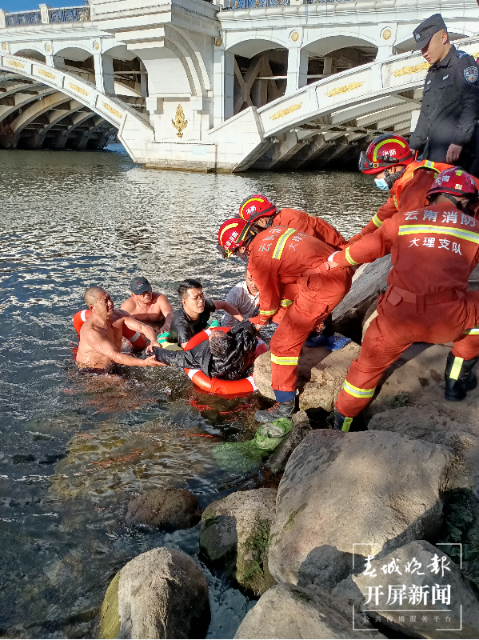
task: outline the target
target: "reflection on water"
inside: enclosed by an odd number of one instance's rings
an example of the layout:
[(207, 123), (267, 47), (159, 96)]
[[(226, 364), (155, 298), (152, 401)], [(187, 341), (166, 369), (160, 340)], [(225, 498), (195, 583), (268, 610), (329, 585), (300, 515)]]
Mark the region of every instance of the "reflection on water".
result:
[[(317, 173), (213, 175), (143, 170), (118, 153), (0, 151), (1, 214), (0, 307), (0, 441), (0, 533), (3, 545), (0, 563), (0, 636), (5, 637), (87, 637), (96, 634), (97, 614), (108, 582), (120, 567), (139, 553), (164, 544), (179, 548), (198, 560), (198, 528), (169, 534), (146, 534), (126, 527), (123, 518), (128, 500), (146, 487), (185, 486), (196, 494), (203, 506), (235, 489), (258, 486), (262, 476), (247, 477), (220, 470), (211, 453), (217, 442), (249, 439), (254, 428), (253, 415), (261, 401), (257, 397), (228, 400), (199, 394), (182, 372), (165, 369), (132, 369), (117, 376), (90, 377), (77, 372), (72, 360), (73, 314), (83, 306), (83, 292), (92, 285), (105, 285), (118, 305), (129, 295), (127, 286), (133, 274), (144, 274), (177, 305), (175, 290), (183, 277), (200, 277), (209, 296), (221, 298), (242, 275), (242, 264), (220, 260), (216, 251), (216, 231), (222, 219), (235, 214), (239, 204), (249, 193), (264, 192), (282, 206), (298, 207), (323, 216), (347, 236), (355, 233), (385, 199), (362, 174)], [(220, 576), (214, 576), (202, 565), (210, 585), (212, 615), (209, 637), (231, 637), (252, 603)]]

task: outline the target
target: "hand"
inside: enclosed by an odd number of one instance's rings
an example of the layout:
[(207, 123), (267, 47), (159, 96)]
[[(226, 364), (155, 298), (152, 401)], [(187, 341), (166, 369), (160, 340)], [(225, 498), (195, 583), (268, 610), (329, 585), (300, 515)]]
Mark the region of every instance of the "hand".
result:
[(460, 155), (463, 147), (460, 145), (453, 144), (451, 143), (448, 149), (446, 157), (446, 163), (450, 164), (454, 164), (459, 158)]
[(154, 341), (150, 341), (149, 345), (146, 348), (146, 353), (149, 354), (151, 353), (153, 348), (155, 347), (162, 348), (161, 344), (159, 344), (156, 340)]
[(165, 364), (160, 362), (155, 359), (157, 358), (153, 355), (149, 357), (142, 361), (144, 367), (151, 367), (166, 366)]
[(260, 315), (248, 319), (258, 330), (262, 328), (262, 327), (266, 325), (266, 323)]

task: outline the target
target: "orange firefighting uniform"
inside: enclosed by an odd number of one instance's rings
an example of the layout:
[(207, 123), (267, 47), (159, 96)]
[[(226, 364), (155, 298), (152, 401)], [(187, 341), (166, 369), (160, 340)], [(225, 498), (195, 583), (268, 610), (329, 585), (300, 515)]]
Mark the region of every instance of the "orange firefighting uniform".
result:
[(281, 227), (273, 227), (260, 232), (248, 247), (249, 254), (248, 269), (259, 290), (259, 317), (250, 319), (259, 327), (267, 323), (277, 311), (280, 304), (282, 285), (297, 284), (298, 291), (293, 302), (288, 308), (270, 343), (272, 366), (272, 389), (279, 391), (294, 392), (296, 387), (298, 358), (303, 344), (317, 322), (328, 316), (334, 307), (340, 302), (351, 286), (352, 269), (338, 269), (311, 276), (301, 276), (306, 270), (320, 266), (335, 249), (328, 244), (293, 228)]
[[(443, 202), (408, 212), (401, 212), (384, 222), (376, 232), (369, 234), (332, 258), (340, 266), (370, 262), (391, 252), (393, 267), (388, 277), (389, 289), (378, 301), (378, 317), (373, 320), (366, 332), (358, 359), (352, 363), (336, 403), (339, 412), (348, 417), (356, 417), (371, 400), (383, 372), (415, 341), (435, 344), (453, 341), (453, 355), (458, 359), (470, 360), (479, 354), (479, 292), (467, 291), (469, 275), (479, 261), (479, 220), (462, 212), (451, 204)], [(463, 360), (458, 360), (459, 370)]]
[[(344, 248), (348, 243), (341, 234), (330, 224), (318, 216), (311, 215), (304, 211), (290, 208), (286, 208), (279, 211), (273, 218), (272, 223), (272, 227), (282, 227), (293, 228), (310, 236), (312, 236), (324, 242), (337, 250)], [(278, 325), (286, 313), (287, 308), (293, 304), (293, 301), (298, 291), (298, 286), (294, 283), (283, 285), (281, 292), (280, 308), (271, 320)]]
[(451, 167), (451, 165), (424, 160), (410, 163), (402, 177), (395, 182), (389, 192), (388, 200), (377, 212), (366, 226), (357, 234), (350, 239), (350, 243), (356, 242), (362, 237), (373, 232), (382, 225), (385, 220), (390, 218), (400, 210), (408, 211), (425, 206), (427, 193), (440, 172)]

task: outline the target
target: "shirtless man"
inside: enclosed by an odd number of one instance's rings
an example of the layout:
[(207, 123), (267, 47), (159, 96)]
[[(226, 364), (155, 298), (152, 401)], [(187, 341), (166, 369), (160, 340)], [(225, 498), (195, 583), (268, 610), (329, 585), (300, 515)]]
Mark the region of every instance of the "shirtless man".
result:
[(83, 325), (80, 332), (80, 340), (76, 358), (76, 362), (79, 368), (108, 372), (115, 363), (131, 366), (149, 367), (160, 365), (153, 356), (143, 360), (121, 352), (123, 322), (132, 330), (142, 332), (150, 341), (147, 353), (155, 346), (159, 346), (153, 329), (133, 318), (125, 311), (119, 310), (115, 311), (112, 299), (108, 292), (99, 287), (91, 287), (85, 294), (85, 300), (92, 312)]
[(166, 296), (159, 293), (154, 293), (148, 280), (144, 277), (134, 277), (130, 283), (131, 296), (121, 305), (121, 309), (128, 312), (135, 319), (152, 326), (158, 332), (160, 329), (164, 331), (169, 331), (173, 315), (173, 310)]

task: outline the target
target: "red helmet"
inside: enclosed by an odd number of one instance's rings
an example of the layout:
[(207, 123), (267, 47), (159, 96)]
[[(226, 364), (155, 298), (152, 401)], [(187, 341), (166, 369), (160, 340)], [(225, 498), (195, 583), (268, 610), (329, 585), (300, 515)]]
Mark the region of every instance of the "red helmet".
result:
[(462, 169), (457, 167), (451, 167), (441, 172), (437, 177), (427, 194), (427, 198), (438, 193), (446, 193), (460, 198), (466, 196), (470, 198), (471, 203), (477, 201), (478, 195), (478, 190), (474, 178)]
[(381, 172), (393, 165), (400, 164), (406, 165), (413, 161), (413, 154), (409, 147), (408, 142), (400, 135), (386, 133), (374, 139), (368, 148), (366, 152), (361, 152), (359, 163), (359, 170), (366, 174), (373, 174)]
[(251, 195), (240, 205), (239, 212), (239, 217), (248, 222), (252, 222), (260, 217), (269, 216), (274, 216), (277, 211), (277, 207), (263, 195)]
[(218, 233), (218, 244), (221, 252), (225, 258), (230, 258), (236, 250), (243, 246), (247, 246), (252, 239), (256, 236), (256, 232), (251, 228), (251, 224), (239, 218), (232, 218), (225, 221), (220, 227)]

